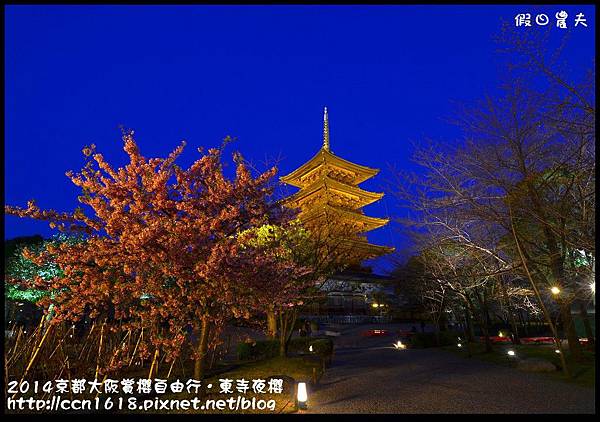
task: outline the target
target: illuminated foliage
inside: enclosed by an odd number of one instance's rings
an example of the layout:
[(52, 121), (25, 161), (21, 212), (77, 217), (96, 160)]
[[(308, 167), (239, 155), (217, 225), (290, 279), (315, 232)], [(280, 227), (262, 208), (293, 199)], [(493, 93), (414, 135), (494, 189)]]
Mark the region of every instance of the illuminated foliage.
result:
[[(108, 326), (123, 330), (144, 328), (146, 333), (138, 348), (140, 356), (150, 356), (151, 347), (167, 351), (169, 360), (180, 354), (183, 346), (190, 343), (189, 328), (200, 330), (200, 320), (218, 328), (229, 318), (249, 318), (254, 310), (263, 307), (276, 295), (281, 304), (290, 302), (296, 292), (293, 280), (305, 272), (284, 254), (285, 247), (240, 242), (237, 235), (243, 231), (268, 225), (276, 226), (286, 223), (291, 215), (269, 200), (272, 190), (271, 181), (276, 172), (275, 167), (254, 178), (239, 155), (234, 153), (236, 175), (231, 181), (223, 173), (222, 148), (210, 149), (184, 170), (174, 163), (184, 149), (185, 141), (166, 158), (145, 158), (140, 152), (131, 131), (123, 135), (125, 153), (129, 155), (129, 164), (115, 170), (93, 146), (83, 149), (88, 162), (79, 173), (68, 172), (67, 176), (83, 191), (78, 200), (94, 214), (88, 217), (81, 208), (69, 213), (41, 210), (31, 200), (26, 208), (6, 206), (5, 213), (49, 221), (50, 226), (66, 233), (84, 233), (86, 241), (50, 243), (41, 251), (27, 251), (23, 256), (39, 267), (49, 266), (58, 270), (45, 276), (36, 273), (29, 287), (58, 292), (53, 299), (46, 296), (38, 301), (42, 306), (55, 305), (53, 323), (79, 320), (84, 314), (107, 322)], [(256, 293), (263, 291), (272, 292), (271, 296)]]

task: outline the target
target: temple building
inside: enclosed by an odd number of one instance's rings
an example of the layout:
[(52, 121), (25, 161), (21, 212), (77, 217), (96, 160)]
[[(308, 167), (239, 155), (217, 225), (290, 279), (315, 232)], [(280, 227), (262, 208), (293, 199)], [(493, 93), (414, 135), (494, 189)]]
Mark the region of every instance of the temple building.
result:
[(367, 191), (359, 187), (361, 183), (375, 176), (380, 170), (350, 162), (334, 154), (330, 147), (329, 123), (327, 109), (325, 107), (323, 126), (323, 143), (321, 149), (308, 161), (292, 172), (280, 178), (281, 182), (299, 188), (296, 193), (286, 198), (285, 205), (300, 210), (298, 217), (318, 241), (319, 253), (331, 260), (337, 260), (346, 270), (335, 275), (322, 286), (328, 293), (328, 305), (314, 312), (323, 313), (348, 314), (371, 314), (370, 306), (374, 303), (373, 296), (376, 292), (383, 294), (382, 282), (386, 277), (372, 275), (369, 270), (361, 265), (364, 260), (381, 256), (393, 252), (394, 248), (369, 243), (365, 234), (370, 231), (386, 225), (389, 220), (365, 215), (362, 208), (381, 199), (384, 194)]

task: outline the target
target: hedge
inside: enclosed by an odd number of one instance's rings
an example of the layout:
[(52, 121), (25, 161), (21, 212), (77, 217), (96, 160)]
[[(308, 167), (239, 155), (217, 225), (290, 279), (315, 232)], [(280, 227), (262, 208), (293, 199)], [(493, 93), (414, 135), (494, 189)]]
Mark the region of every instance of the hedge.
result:
[[(252, 343), (239, 343), (237, 348), (238, 360), (250, 360), (265, 359), (277, 356), (279, 352), (279, 340), (265, 340), (261, 341), (256, 341)], [(292, 338), (289, 343), (288, 348), (288, 353), (309, 353), (309, 348), (312, 344), (314, 354), (324, 356), (329, 356), (333, 351), (333, 343), (331, 339), (325, 338), (297, 337), (299, 338)]]

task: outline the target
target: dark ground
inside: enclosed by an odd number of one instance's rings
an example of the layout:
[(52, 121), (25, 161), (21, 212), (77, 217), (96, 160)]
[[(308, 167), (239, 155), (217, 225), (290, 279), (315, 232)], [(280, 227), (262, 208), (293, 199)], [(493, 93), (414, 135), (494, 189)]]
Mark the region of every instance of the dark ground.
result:
[(363, 327), (351, 329), (336, 339), (336, 349), (333, 363), (321, 380), (320, 385), (309, 392), (309, 408), (306, 413), (595, 413), (595, 390), (548, 379), (539, 374), (525, 373), (517, 370), (472, 359), (466, 359), (449, 352), (437, 349), (417, 349), (397, 350), (391, 347), (397, 336), (364, 339), (359, 333), (368, 327)]

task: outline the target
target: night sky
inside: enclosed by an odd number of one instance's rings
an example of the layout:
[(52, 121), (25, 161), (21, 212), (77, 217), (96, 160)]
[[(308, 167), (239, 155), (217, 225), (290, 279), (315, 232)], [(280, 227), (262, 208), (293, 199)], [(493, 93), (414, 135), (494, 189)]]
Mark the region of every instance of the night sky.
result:
[[(548, 13), (554, 26), (554, 13), (566, 9), (572, 34), (565, 56), (573, 73), (590, 65), (594, 55), (594, 6), (302, 6), (9, 6), (5, 8), (5, 203), (23, 206), (34, 197), (42, 209), (73, 210), (77, 205), (78, 189), (65, 177), (66, 170), (79, 170), (85, 161), (80, 149), (93, 142), (111, 163), (126, 164), (118, 125), (132, 128), (144, 156), (166, 156), (183, 138), (189, 143), (179, 164), (187, 165), (197, 157), (197, 146), (218, 146), (227, 134), (238, 138), (227, 150), (238, 150), (261, 169), (265, 160), (279, 158), (280, 175), (287, 174), (312, 157), (321, 146), (323, 105), (329, 108), (332, 151), (345, 159), (382, 170), (379, 175), (360, 186), (371, 191), (387, 191), (384, 199), (365, 208), (368, 215), (393, 218), (406, 212), (399, 208), (385, 183), (391, 178), (390, 165), (411, 170), (411, 144), (427, 137), (452, 142), (460, 134), (444, 120), (452, 115), (453, 102), (470, 102), (496, 90), (504, 67), (492, 38), (504, 20), (513, 23), (516, 13)], [(6, 216), (5, 238), (35, 234), (52, 235), (46, 223)], [(369, 234), (371, 242), (403, 248), (407, 242), (397, 222)], [(573, 28), (574, 15), (583, 11), (589, 26)], [(381, 259), (374, 264), (379, 273), (389, 268), (389, 262)], [(565, 30), (552, 28), (557, 37)]]

